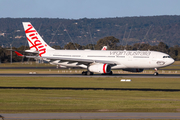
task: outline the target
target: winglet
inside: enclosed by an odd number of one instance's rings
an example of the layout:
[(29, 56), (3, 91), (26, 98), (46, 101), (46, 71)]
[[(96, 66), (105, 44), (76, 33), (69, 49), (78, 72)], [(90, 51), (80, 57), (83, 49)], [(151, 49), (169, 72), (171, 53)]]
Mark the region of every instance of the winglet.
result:
[(20, 53), (16, 51), (14, 52), (19, 56), (25, 56)]

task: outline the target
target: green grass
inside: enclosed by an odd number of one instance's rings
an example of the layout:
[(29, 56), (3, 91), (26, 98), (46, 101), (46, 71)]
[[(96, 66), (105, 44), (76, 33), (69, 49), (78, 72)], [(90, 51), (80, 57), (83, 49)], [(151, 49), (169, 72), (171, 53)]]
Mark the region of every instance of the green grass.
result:
[(159, 69), (180, 69), (180, 65), (172, 65), (165, 67)]
[(22, 74), (29, 74), (31, 72), (36, 72), (36, 74), (71, 74), (73, 73), (80, 74), (86, 69), (69, 69), (71, 70), (67, 69), (0, 69), (0, 74), (11, 74), (9, 73), (14, 74), (19, 74), (17, 73)]
[(180, 65), (180, 61), (176, 61), (172, 64), (175, 65)]
[[(3, 113), (31, 112), (180, 112), (180, 92), (149, 91), (136, 91), (104, 90), (44, 90), (36, 89), (38, 90), (22, 89), (0, 89), (0, 112)], [(132, 82), (120, 82), (121, 78), (85, 78), (51, 77), (0, 77), (0, 86), (9, 87), (78, 87), (111, 88), (141, 88), (164, 89), (180, 89), (180, 80), (177, 78), (131, 78)]]
[(48, 63), (44, 63), (42, 64), (41, 62), (41, 64), (33, 62), (13, 62), (15, 63), (10, 64), (12, 63), (2, 63), (1, 62), (0, 67), (53, 67), (51, 66), (57, 67), (54, 65), (52, 65)]
[(77, 91), (71, 90), (17, 90), (10, 89), (6, 90), (0, 90), (0, 96), (1, 94), (0, 103), (1, 103), (0, 112), (6, 112), (4, 113), (13, 112), (179, 112), (180, 106), (180, 92), (154, 92), (132, 91), (108, 91), (100, 90), (96, 91), (90, 90)]
[(101, 78), (95, 77), (90, 78), (88, 77), (80, 77), (82, 78), (74, 77), (30, 77), (1, 77), (0, 80), (0, 86), (3, 87), (80, 87), (87, 88), (85, 87), (104, 88), (143, 88), (162, 89), (180, 89), (180, 82), (179, 78), (131, 78), (132, 82), (120, 82), (121, 78), (117, 77), (107, 78), (109, 77), (99, 77)]

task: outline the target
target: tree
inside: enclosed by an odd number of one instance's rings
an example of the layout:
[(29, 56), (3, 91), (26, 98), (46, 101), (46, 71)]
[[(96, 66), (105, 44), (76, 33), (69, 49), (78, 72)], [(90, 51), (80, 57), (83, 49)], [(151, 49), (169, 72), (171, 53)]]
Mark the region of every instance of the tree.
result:
[(57, 45), (53, 45), (55, 46), (52, 46), (52, 48), (57, 49), (61, 49), (61, 47)]
[(169, 52), (168, 49), (169, 48), (165, 43), (161, 42), (158, 44), (158, 51), (165, 53), (169, 54), (167, 53)]
[(107, 36), (109, 37), (105, 37), (97, 41), (97, 46), (96, 44), (95, 49), (99, 50), (102, 49), (103, 46), (108, 46), (108, 49), (113, 50), (113, 49), (117, 49), (117, 44), (119, 41), (120, 40), (112, 36)]
[(69, 43), (64, 46), (64, 49), (68, 49), (73, 50), (80, 49), (78, 50), (82, 49), (82, 46), (76, 43), (69, 42)]

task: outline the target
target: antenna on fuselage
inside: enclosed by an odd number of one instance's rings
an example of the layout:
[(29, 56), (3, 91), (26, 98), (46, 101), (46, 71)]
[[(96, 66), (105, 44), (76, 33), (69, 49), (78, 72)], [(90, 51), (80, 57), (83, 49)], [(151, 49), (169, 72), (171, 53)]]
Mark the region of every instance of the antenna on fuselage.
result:
[(64, 25), (63, 23), (63, 26), (70, 39), (76, 49), (77, 51), (78, 49), (74, 43), (67, 30)]

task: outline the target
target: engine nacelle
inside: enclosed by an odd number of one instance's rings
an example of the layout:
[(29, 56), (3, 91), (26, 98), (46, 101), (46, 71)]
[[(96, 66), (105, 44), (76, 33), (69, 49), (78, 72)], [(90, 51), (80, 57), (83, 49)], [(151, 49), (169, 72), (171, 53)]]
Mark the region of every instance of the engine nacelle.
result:
[(140, 69), (132, 68), (128, 68), (126, 69), (122, 69), (123, 71), (134, 72), (141, 72), (145, 69)]
[(88, 67), (88, 70), (92, 72), (101, 73), (110, 73), (111, 71), (111, 66), (108, 64), (102, 64), (98, 63), (100, 64), (93, 64)]

